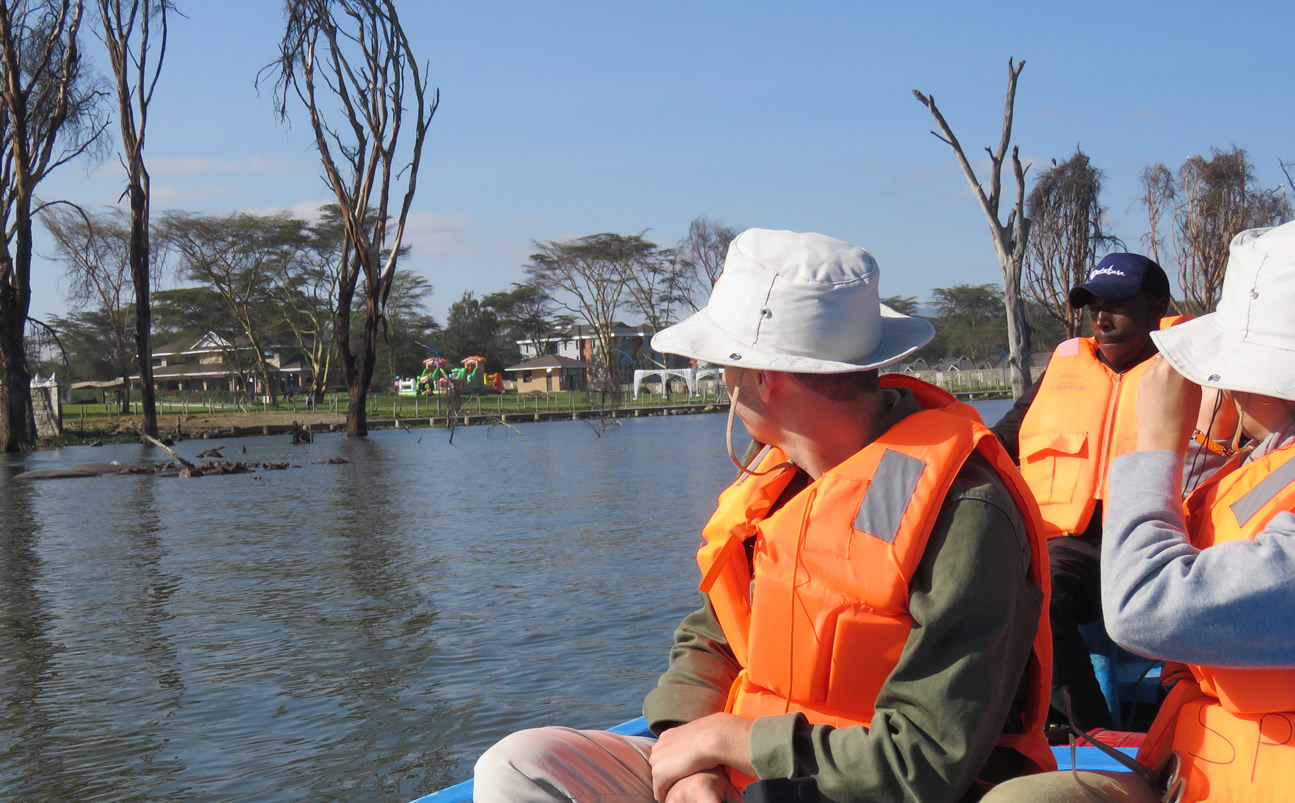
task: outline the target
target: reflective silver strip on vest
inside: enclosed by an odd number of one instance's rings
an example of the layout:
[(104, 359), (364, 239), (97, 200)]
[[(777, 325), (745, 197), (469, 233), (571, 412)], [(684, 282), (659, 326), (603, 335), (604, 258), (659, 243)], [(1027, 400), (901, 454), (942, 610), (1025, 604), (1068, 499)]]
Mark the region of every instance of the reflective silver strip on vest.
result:
[(887, 449), (880, 460), (876, 471), (862, 501), (854, 523), (854, 528), (892, 544), (896, 539), (905, 513), (926, 466), (925, 461), (891, 450)]
[(1280, 491), (1290, 484), (1295, 482), (1295, 459), (1289, 459), (1269, 475), (1230, 507), (1236, 519), (1238, 526), (1243, 526), (1266, 505), (1274, 499)]
[(765, 445), (752, 459), (745, 467), (747, 471), (742, 472), (734, 484), (739, 485), (743, 485), (749, 476), (758, 476), (750, 472), (757, 468), (769, 453), (772, 449), (772, 445)]

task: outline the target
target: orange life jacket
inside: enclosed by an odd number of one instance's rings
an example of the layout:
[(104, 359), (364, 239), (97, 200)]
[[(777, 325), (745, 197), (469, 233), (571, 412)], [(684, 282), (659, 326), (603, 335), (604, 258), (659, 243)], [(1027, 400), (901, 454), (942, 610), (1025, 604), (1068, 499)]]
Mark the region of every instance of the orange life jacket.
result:
[[(747, 718), (801, 711), (811, 723), (837, 726), (870, 725), (878, 693), (900, 657), (913, 624), (908, 608), (909, 585), (951, 484), (970, 454), (980, 453), (998, 473), (1022, 511), (1032, 546), (1031, 578), (1045, 593), (1043, 613), (1027, 670), (1028, 699), (1019, 734), (1004, 734), (998, 742), (1025, 755), (1029, 772), (1056, 766), (1042, 733), (1050, 686), (1051, 636), (1047, 618), (1047, 554), (1034, 503), (1006, 453), (972, 408), (933, 386), (907, 379), (882, 382), (910, 388), (924, 410), (907, 416), (871, 444), (829, 471), (770, 514), (771, 508), (797, 473), (781, 450), (768, 446), (757, 461), (757, 472), (776, 468), (766, 475), (744, 475), (721, 494), (717, 510), (703, 530), (704, 542), (698, 554), (702, 583), (735, 656), (743, 669), (731, 687), (727, 710)], [(744, 542), (755, 535), (752, 567)], [(739, 786), (749, 780), (731, 772)]]
[[(1178, 754), (1185, 791), (1183, 801), (1273, 800), (1289, 795), (1295, 787), (1295, 668), (1250, 669), (1189, 665), (1193, 678), (1180, 681), (1160, 709), (1138, 758), (1154, 769), (1162, 765), (1172, 751)], [(1240, 454), (1193, 493), (1184, 504), (1191, 543), (1201, 550), (1233, 540), (1254, 539), (1279, 512), (1295, 510), (1295, 444), (1239, 467)]]
[[(1136, 448), (1137, 435), (1135, 409), (1137, 380), (1151, 363), (1148, 359), (1120, 374), (1100, 361), (1095, 337), (1069, 339), (1056, 348), (1045, 372), (1038, 393), (1022, 421), (1019, 434), (1020, 471), (1037, 499), (1048, 537), (1083, 533), (1089, 525), (1097, 500), (1106, 499), (1106, 478), (1111, 460)], [(1187, 315), (1162, 318), (1162, 330), (1188, 319)]]

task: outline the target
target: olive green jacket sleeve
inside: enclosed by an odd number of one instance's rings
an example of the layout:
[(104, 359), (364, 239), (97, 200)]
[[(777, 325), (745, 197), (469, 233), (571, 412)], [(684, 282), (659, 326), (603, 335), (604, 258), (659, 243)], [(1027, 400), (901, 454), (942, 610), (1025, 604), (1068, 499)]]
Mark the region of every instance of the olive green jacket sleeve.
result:
[(740, 669), (726, 641), (708, 597), (702, 593), (702, 607), (687, 617), (675, 631), (668, 669), (659, 679), (658, 688), (649, 693), (645, 700), (643, 710), (653, 732), (658, 735), (666, 729), (725, 709), (730, 688)]
[[(910, 589), (910, 611), (915, 623), (896, 666), (878, 694), (871, 728), (811, 725), (798, 713), (756, 719), (749, 742), (750, 757), (761, 778), (815, 776), (824, 800), (951, 801), (978, 796), (972, 783), (990, 759), (1004, 724), (1022, 702), (1021, 681), (1039, 621), (1043, 593), (1029, 579), (1030, 548), (1019, 513), (1002, 483), (974, 457), (963, 469), (945, 501)], [(678, 629), (669, 667), (645, 702), (644, 711), (654, 732), (725, 708), (728, 687), (738, 670), (707, 599), (702, 608), (687, 618)], [(994, 759), (1012, 761), (1011, 751), (999, 750)]]

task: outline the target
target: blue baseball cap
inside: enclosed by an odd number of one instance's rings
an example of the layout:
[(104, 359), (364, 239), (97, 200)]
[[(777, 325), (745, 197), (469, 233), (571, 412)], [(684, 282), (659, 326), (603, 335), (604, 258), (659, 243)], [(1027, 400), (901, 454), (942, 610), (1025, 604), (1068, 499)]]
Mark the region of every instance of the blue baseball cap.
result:
[(1070, 289), (1068, 297), (1071, 308), (1081, 308), (1091, 303), (1094, 298), (1113, 301), (1122, 300), (1141, 292), (1155, 298), (1170, 297), (1171, 293), (1167, 276), (1161, 267), (1154, 261), (1142, 255), (1130, 253), (1113, 253), (1104, 257), (1090, 273), (1086, 282)]

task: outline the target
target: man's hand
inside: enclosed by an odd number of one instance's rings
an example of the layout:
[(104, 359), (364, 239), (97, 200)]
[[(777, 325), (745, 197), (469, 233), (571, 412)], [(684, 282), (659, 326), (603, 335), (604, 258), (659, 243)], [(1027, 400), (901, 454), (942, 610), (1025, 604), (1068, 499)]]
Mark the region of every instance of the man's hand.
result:
[(717, 768), (696, 773), (680, 779), (671, 787), (662, 803), (741, 803), (741, 794), (729, 781), (725, 771)]
[(1183, 453), (1192, 435), (1201, 402), (1201, 388), (1177, 373), (1163, 357), (1156, 356), (1138, 381), (1136, 405), (1138, 450), (1165, 450)]
[(748, 745), (751, 721), (726, 713), (716, 713), (670, 729), (664, 732), (653, 747), (649, 758), (652, 769), (652, 779), (655, 798), (659, 801), (675, 800), (670, 797), (672, 787), (682, 779), (706, 770), (729, 766), (754, 777), (755, 771), (750, 762)]

